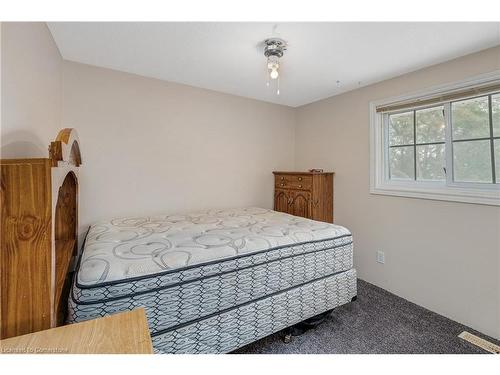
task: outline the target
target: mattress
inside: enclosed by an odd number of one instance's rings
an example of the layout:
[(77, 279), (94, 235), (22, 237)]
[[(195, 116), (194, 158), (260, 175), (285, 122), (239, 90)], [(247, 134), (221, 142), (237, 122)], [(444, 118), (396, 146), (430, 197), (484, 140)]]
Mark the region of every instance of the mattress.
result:
[[(257, 339), (289, 325), (347, 302), (355, 295), (355, 272), (352, 268), (352, 235), (346, 228), (260, 208), (211, 210), (183, 215), (166, 215), (151, 217), (123, 218), (94, 224), (89, 230), (73, 282), (68, 312), (68, 322), (78, 322), (139, 307), (145, 307), (155, 350), (159, 352), (223, 352), (235, 349), (251, 338)], [(248, 327), (256, 319), (264, 325), (250, 334), (241, 331), (240, 326)], [(230, 330), (223, 331), (220, 326), (214, 328), (214, 321), (221, 323), (225, 319), (230, 321)], [(310, 299), (314, 290), (325, 295), (325, 299)], [(299, 292), (295, 308), (289, 299)], [(211, 330), (206, 327), (226, 335), (210, 336)], [(279, 306), (293, 314), (283, 316)]]

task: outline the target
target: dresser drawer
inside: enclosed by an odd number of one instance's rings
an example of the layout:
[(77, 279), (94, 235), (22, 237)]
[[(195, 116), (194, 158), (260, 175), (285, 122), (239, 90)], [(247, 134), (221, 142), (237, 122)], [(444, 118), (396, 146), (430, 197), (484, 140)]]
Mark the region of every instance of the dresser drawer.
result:
[(312, 190), (312, 177), (309, 175), (275, 175), (275, 187), (278, 188), (308, 190)]

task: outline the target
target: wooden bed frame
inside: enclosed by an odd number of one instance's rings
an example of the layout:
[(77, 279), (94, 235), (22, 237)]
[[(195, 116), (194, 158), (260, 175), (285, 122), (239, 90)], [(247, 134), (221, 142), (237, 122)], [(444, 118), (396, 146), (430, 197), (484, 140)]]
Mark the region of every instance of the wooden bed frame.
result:
[(0, 321), (1, 325), (0, 338), (6, 338), (29, 333), (61, 325), (64, 320), (70, 284), (69, 274), (73, 256), (77, 255), (79, 190), (78, 186), (79, 168), (82, 162), (79, 140), (76, 131), (70, 127), (60, 131), (55, 140), (49, 145), (49, 158), (15, 159), (0, 160), (1, 186), (1, 208), (2, 212), (0, 240), (1, 262), (1, 314)]

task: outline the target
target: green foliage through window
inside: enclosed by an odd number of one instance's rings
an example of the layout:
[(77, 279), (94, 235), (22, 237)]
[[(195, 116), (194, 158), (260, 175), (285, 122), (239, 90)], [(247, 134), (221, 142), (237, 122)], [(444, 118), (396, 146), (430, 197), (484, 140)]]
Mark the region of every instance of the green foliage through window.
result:
[[(455, 182), (482, 183), (500, 183), (500, 93), (447, 103), (437, 106), (396, 113), (392, 113), (387, 116), (388, 157), (389, 176), (390, 180), (446, 181), (447, 166), (453, 173), (451, 179)], [(452, 160), (447, 160), (447, 148), (450, 148)], [(450, 124), (449, 135), (447, 139), (447, 123)]]
[(421, 180), (445, 180), (444, 168), (445, 130), (444, 106), (431, 107), (397, 114), (389, 115), (389, 143), (390, 147), (389, 156), (390, 179)]

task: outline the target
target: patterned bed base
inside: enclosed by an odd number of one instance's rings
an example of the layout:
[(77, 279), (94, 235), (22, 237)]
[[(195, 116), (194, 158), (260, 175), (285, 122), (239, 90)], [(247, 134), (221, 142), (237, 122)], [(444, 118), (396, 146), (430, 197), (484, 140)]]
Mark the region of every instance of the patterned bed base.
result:
[(355, 268), (351, 270), (324, 277), (265, 297), (237, 307), (228, 309), (196, 321), (167, 330), (157, 332), (152, 335), (154, 349), (156, 353), (227, 353), (311, 317), (349, 302), (357, 293)]
[[(191, 323), (226, 310), (236, 308), (319, 279), (351, 269), (353, 265), (352, 238), (348, 236), (326, 241), (297, 245), (247, 257), (245, 261), (248, 265), (239, 269), (200, 278), (186, 281), (181, 284), (163, 285), (162, 276), (148, 280), (149, 290), (143, 286), (144, 280), (133, 281), (124, 284), (90, 289), (81, 289), (74, 285), (69, 303), (68, 316), (68, 323), (83, 321), (140, 307), (146, 308), (150, 331), (153, 336)], [(224, 265), (219, 263), (212, 266), (218, 268)], [(129, 290), (140, 291), (126, 295)], [(280, 256), (274, 255), (277, 250)], [(250, 262), (255, 258), (260, 260)]]

